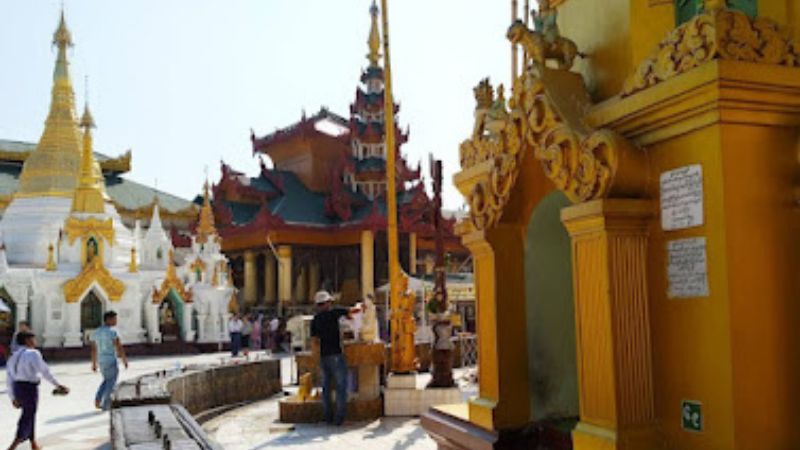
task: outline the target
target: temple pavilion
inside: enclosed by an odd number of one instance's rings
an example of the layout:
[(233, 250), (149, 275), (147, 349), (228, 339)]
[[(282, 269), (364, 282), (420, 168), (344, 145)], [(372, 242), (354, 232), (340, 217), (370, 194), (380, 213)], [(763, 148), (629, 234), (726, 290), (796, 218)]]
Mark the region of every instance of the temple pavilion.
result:
[[(369, 41), (368, 67), (363, 71), (348, 118), (324, 108), (292, 125), (265, 136), (251, 136), (253, 154), (261, 159), (261, 171), (253, 178), (223, 163), (221, 179), (213, 188), (215, 217), (223, 242), (223, 250), (232, 261), (236, 286), (241, 290), (243, 306), (274, 309), (279, 305), (287, 312), (307, 310), (314, 292), (323, 287), (339, 294), (344, 303), (354, 302), (388, 280), (386, 245), (386, 151), (397, 152), (397, 169), (400, 246), (403, 269), (412, 274), (433, 272), (433, 203), (425, 188), (420, 169), (410, 167), (400, 150), (409, 138), (408, 130), (397, 130), (397, 148), (387, 149), (384, 144), (384, 83), (378, 27), (378, 9), (373, 5)], [(452, 271), (469, 270), (467, 252), (453, 232), (454, 220), (447, 219), (445, 245)], [(262, 158), (272, 161), (269, 166)]]

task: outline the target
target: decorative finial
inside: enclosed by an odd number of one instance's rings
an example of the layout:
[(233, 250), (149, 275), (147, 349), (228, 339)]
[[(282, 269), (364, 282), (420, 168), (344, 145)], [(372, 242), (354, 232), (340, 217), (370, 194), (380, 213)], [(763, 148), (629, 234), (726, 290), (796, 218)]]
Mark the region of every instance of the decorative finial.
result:
[(372, 23), (368, 41), (369, 49), (368, 59), (370, 63), (370, 67), (379, 67), (381, 41), (378, 26), (378, 20), (379, 10), (376, 1), (374, 0), (373, 1), (370, 11), (372, 19)]
[(46, 270), (51, 272), (57, 270), (54, 253), (54, 247), (52, 243), (51, 242), (48, 246), (48, 258), (46, 266)]
[(135, 247), (131, 248), (130, 258), (129, 269), (129, 273), (137, 273), (138, 271), (138, 266), (136, 258), (136, 254), (137, 252)]
[(62, 7), (60, 15), (60, 21), (57, 29), (54, 34), (53, 39), (53, 45), (58, 46), (60, 50), (73, 46), (72, 36), (66, 24), (64, 9), (62, 3)]

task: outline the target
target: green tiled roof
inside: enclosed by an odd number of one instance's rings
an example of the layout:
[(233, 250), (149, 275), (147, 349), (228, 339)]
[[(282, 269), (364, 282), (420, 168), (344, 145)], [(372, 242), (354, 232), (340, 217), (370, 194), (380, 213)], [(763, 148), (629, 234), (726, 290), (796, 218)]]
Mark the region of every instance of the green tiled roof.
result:
[(159, 201), (159, 206), (164, 210), (171, 212), (175, 212), (187, 209), (194, 204), (190, 201), (179, 197), (150, 187), (134, 181), (114, 175), (106, 175), (106, 189), (108, 194), (116, 204), (127, 209), (138, 209), (150, 205), (156, 196)]
[(379, 157), (370, 157), (355, 161), (356, 172), (373, 171), (385, 171), (386, 162), (383, 158)]
[[(270, 179), (262, 176), (251, 178), (249, 186), (260, 191), (279, 194), (268, 202), (268, 206), (272, 214), (279, 217), (289, 224), (323, 227), (334, 227), (358, 222), (372, 214), (373, 202), (360, 193), (353, 193), (350, 189), (346, 191), (352, 200), (352, 215), (348, 222), (344, 222), (337, 218), (327, 215), (325, 205), (327, 195), (310, 191), (294, 173), (286, 171), (270, 170), (270, 178), (280, 180), (282, 187), (282, 194)], [(233, 222), (237, 225), (244, 225), (254, 220), (260, 209), (260, 205), (256, 204), (225, 201), (225, 205), (229, 207), (233, 216)], [(398, 203), (402, 205), (408, 203), (413, 199), (414, 194), (411, 190), (398, 193)], [(378, 201), (377, 205), (379, 213), (385, 216), (386, 211), (385, 201)]]

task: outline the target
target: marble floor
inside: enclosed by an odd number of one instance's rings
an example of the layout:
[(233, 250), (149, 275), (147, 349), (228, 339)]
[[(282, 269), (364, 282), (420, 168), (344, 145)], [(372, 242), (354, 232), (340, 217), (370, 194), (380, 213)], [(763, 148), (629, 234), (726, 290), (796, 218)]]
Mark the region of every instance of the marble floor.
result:
[[(292, 427), (277, 424), (277, 398), (258, 402), (230, 411), (205, 423), (204, 427), (211, 438), (220, 443), (226, 450), (275, 448), (332, 450), (360, 448), (400, 450), (413, 449), (435, 449), (435, 444), (419, 425), (419, 420), (412, 418), (385, 418), (370, 422), (346, 424), (342, 428), (323, 425), (299, 425)], [(92, 372), (88, 361), (52, 363), (51, 368), (56, 378), (71, 389), (70, 396), (60, 397), (51, 395), (52, 387), (44, 381), (40, 391), (40, 402), (37, 420), (37, 435), (40, 443), (47, 449), (68, 450), (90, 450), (109, 449), (109, 414), (95, 410), (93, 403), (95, 391), (101, 380), (100, 375)], [(132, 378), (143, 374), (174, 367), (178, 362), (182, 365), (220, 362), (227, 354), (208, 354), (204, 355), (132, 358), (129, 370), (121, 370), (120, 379)], [(5, 448), (13, 439), (19, 411), (13, 408), (7, 395), (5, 370), (0, 370), (0, 448)], [(293, 371), (293, 359), (285, 356), (282, 360), (282, 375), (285, 386), (291, 384), (290, 375)], [(31, 448), (26, 444), (20, 448), (25, 450)], [(475, 386), (470, 386), (467, 391), (473, 390)]]

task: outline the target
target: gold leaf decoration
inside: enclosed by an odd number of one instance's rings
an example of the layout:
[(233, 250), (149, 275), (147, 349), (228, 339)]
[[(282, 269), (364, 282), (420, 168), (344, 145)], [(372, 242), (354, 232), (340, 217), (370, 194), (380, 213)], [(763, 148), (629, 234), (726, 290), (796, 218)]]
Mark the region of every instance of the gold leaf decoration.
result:
[(762, 17), (751, 18), (741, 12), (727, 9), (713, 9), (708, 12), (697, 16), (672, 31), (651, 56), (642, 62), (632, 76), (627, 79), (623, 88), (622, 96), (628, 96), (653, 86), (705, 64), (713, 60), (729, 60), (792, 67), (800, 67), (800, 49), (787, 31), (774, 21)]
[(66, 282), (63, 289), (67, 303), (74, 303), (79, 301), (84, 293), (95, 283), (100, 286), (107, 295), (111, 301), (119, 301), (124, 293), (126, 288), (123, 282), (113, 277), (109, 271), (101, 264), (100, 258), (95, 258), (92, 263), (86, 265), (80, 274), (75, 278)]

